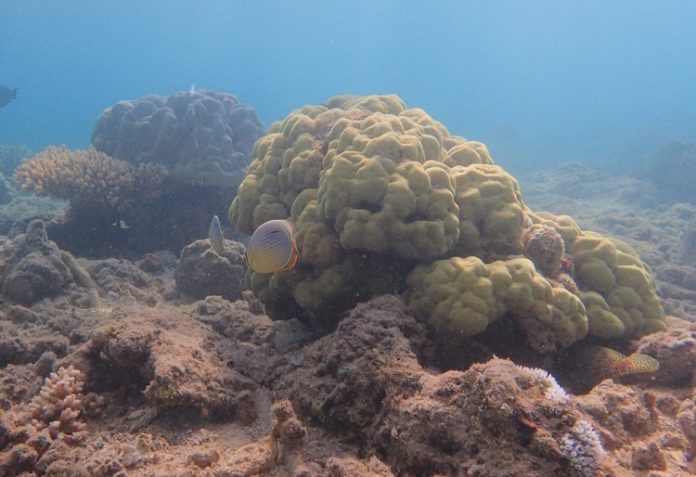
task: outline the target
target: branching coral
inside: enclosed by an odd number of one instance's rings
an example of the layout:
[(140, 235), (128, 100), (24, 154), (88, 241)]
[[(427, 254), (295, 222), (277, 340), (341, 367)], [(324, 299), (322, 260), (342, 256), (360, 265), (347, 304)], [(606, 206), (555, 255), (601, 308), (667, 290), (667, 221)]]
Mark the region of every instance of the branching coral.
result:
[(33, 192), (41, 196), (50, 196), (70, 201), (73, 206), (86, 207), (107, 211), (115, 211), (122, 214), (136, 205), (140, 201), (153, 198), (161, 192), (161, 185), (167, 173), (163, 167), (149, 164), (135, 167), (123, 161), (117, 160), (93, 149), (72, 151), (64, 147), (48, 147), (47, 149), (21, 164), (15, 171), (15, 181), (24, 190)]
[(85, 425), (80, 417), (98, 414), (102, 404), (102, 398), (95, 394), (83, 394), (84, 377), (81, 371), (73, 367), (69, 366), (51, 374), (46, 380), (38, 395), (24, 405), (18, 405), (19, 409), (13, 409), (9, 414), (14, 424), (18, 426), (29, 425), (36, 433), (46, 429), (51, 439), (56, 439), (60, 435), (72, 435), (84, 429)]

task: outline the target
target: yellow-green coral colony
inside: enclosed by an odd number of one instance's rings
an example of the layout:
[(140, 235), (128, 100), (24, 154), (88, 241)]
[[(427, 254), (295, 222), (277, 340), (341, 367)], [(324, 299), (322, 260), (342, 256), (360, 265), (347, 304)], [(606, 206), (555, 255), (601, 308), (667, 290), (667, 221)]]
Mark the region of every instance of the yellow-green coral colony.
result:
[[(268, 133), (257, 141), (247, 173), (229, 210), (230, 220), (248, 235), (269, 219), (288, 219), (295, 223), (299, 253), (298, 266), (291, 271), (265, 275), (249, 271), (249, 281), (255, 293), (282, 317), (283, 306), (292, 303), (315, 321), (379, 293), (404, 292), (412, 311), (439, 333), (469, 336), (482, 332), (493, 321), (507, 315), (521, 323), (535, 349), (545, 352), (568, 346), (589, 334), (602, 338), (638, 336), (664, 327), (664, 318), (650, 273), (628, 245), (580, 229), (571, 218), (532, 213), (524, 204), (517, 181), (493, 162), (485, 145), (450, 134), (445, 127), (418, 108), (409, 109), (397, 95), (364, 97), (338, 96), (321, 105), (309, 106), (293, 111), (285, 120), (271, 125)], [(576, 264), (573, 277), (560, 267), (566, 253)]]

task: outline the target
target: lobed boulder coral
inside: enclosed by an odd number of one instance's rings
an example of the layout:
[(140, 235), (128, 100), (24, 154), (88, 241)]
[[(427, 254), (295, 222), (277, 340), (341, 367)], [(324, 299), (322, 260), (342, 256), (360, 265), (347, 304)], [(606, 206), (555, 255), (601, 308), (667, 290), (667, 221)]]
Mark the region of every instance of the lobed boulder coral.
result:
[(92, 136), (92, 144), (96, 149), (116, 158), (135, 164), (157, 164), (165, 166), (173, 178), (183, 183), (227, 188), (239, 183), (247, 163), (247, 158), (255, 141), (263, 132), (263, 128), (253, 109), (241, 103), (232, 94), (202, 90), (193, 90), (186, 92), (177, 92), (167, 97), (151, 95), (135, 100), (120, 101), (103, 112), (97, 120)]
[(622, 242), (581, 230), (570, 218), (532, 213), (524, 204), (517, 181), (494, 163), (484, 144), (451, 135), (444, 126), (417, 108), (409, 109), (397, 96), (338, 96), (325, 103), (294, 110), (284, 121), (275, 123), (255, 145), (250, 166), (229, 209), (230, 221), (247, 234), (269, 219), (291, 219), (295, 224), (300, 257), (297, 268), (269, 275), (247, 272), (250, 285), (269, 313), (279, 318), (299, 316), (319, 327), (331, 327), (341, 316), (337, 313), (376, 294), (405, 292), (414, 313), (444, 337), (476, 335), (500, 317), (513, 317), (523, 326), (534, 349), (546, 353), (572, 344), (589, 334), (601, 338), (634, 337), (664, 328), (664, 318), (650, 273), (634, 252)]
[(574, 266), (574, 279), (580, 291), (579, 295), (585, 305), (588, 319), (588, 331), (590, 335), (602, 339), (623, 338), (634, 338), (665, 329), (665, 318), (656, 291), (654, 280), (648, 268), (640, 259), (632, 248), (621, 240), (602, 236), (594, 232), (582, 231), (569, 216), (554, 216), (544, 213), (530, 214), (530, 218), (534, 221), (554, 228), (563, 238), (567, 252), (572, 259)]
[(434, 262), (430, 265), (417, 267), (409, 274), (408, 283), (410, 308), (418, 316), (427, 316), (429, 324), (437, 334), (444, 336), (472, 336), (484, 331), (489, 323), (507, 314), (516, 319), (527, 331), (527, 335), (533, 348), (540, 352), (555, 351), (557, 347), (565, 347), (586, 336), (588, 328), (587, 317), (581, 300), (563, 287), (554, 287), (539, 273), (528, 259), (520, 258), (486, 264), (475, 256), (465, 258), (455, 257)]

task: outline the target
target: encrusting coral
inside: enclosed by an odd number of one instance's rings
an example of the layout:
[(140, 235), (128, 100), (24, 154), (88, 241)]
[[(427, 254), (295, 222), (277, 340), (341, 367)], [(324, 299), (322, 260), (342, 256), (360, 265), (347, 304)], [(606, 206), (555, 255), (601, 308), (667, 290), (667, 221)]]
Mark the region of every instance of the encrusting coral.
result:
[(523, 325), (535, 350), (547, 353), (591, 335), (602, 338), (635, 337), (664, 328), (664, 316), (657, 299), (654, 282), (644, 264), (625, 243), (580, 230), (570, 218), (533, 213), (524, 205), (517, 181), (494, 163), (484, 144), (451, 135), (444, 126), (419, 109), (409, 109), (396, 95), (359, 97), (339, 95), (326, 103), (294, 110), (283, 122), (275, 123), (255, 145), (250, 166), (229, 211), (230, 221), (247, 235), (268, 219), (291, 219), (295, 224), (300, 257), (296, 269), (266, 275), (248, 271), (249, 284), (271, 314), (283, 318), (299, 316), (319, 327), (330, 327), (340, 311), (379, 293), (405, 293), (415, 314), (445, 336), (469, 336), (482, 332), (491, 321), (510, 315)]

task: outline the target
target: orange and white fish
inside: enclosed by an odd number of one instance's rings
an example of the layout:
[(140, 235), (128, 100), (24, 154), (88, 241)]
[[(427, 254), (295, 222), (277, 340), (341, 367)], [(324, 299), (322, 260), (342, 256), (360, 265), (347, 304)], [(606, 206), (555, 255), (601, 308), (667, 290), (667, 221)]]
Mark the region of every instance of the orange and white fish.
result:
[(289, 270), (294, 267), (298, 259), (298, 250), (295, 238), (294, 225), (289, 220), (277, 219), (268, 221), (260, 225), (251, 236), (247, 250), (247, 262), (254, 271), (260, 273), (270, 273)]

